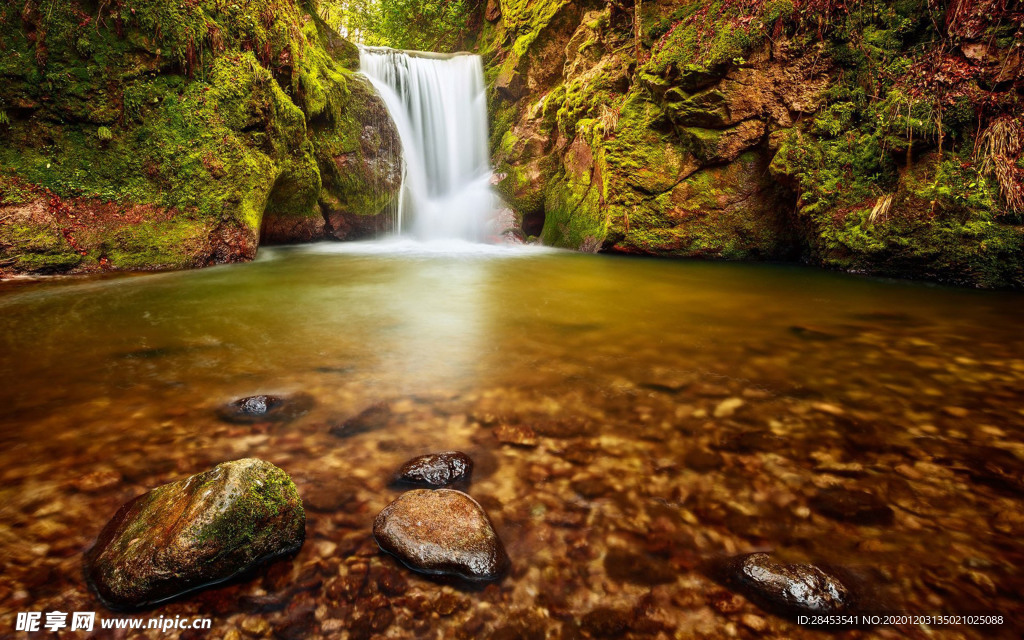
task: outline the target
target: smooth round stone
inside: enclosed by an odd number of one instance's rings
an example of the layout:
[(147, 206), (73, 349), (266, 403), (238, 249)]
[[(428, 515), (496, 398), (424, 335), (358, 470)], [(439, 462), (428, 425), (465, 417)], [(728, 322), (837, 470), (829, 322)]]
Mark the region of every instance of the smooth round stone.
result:
[(308, 412), (314, 403), (312, 398), (304, 394), (283, 397), (267, 395), (256, 395), (238, 399), (221, 408), (218, 413), (222, 420), (234, 423), (281, 422), (290, 421)]
[(434, 487), (443, 487), (455, 482), (469, 479), (473, 469), (473, 462), (467, 454), (457, 451), (448, 451), (419, 456), (408, 461), (401, 466), (396, 475), (396, 480), (405, 483), (423, 485)]
[(85, 558), (85, 572), (89, 583), (106, 605), (118, 609), (136, 609), (157, 603), (205, 586), (227, 580), (269, 559), (296, 551), (302, 546), (305, 536), (305, 513), (295, 486), (288, 474), (270, 463), (259, 459), (248, 458), (221, 464), (211, 470), (156, 488), (126, 503), (105, 527)]
[(373, 534), (381, 549), (395, 556), (413, 570), (425, 573), (451, 575), (474, 581), (487, 581), (499, 579), (509, 569), (509, 558), (485, 511), (473, 498), (459, 491), (447, 489), (430, 490), (418, 489), (403, 494), (379, 513), (374, 522)]
[(840, 614), (849, 611), (852, 606), (852, 593), (836, 576), (816, 566), (808, 564), (785, 564), (775, 560), (769, 553), (754, 553), (730, 560), (728, 569), (730, 581), (753, 600), (789, 614)]

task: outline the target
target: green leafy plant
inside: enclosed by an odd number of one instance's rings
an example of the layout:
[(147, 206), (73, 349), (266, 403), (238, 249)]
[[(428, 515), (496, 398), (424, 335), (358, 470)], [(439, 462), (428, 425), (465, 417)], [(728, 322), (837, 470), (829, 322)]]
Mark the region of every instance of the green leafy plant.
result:
[(339, 27), (344, 35), (352, 40), (366, 45), (387, 46), (402, 49), (449, 52), (462, 48), (469, 33), (470, 17), (480, 9), (480, 0), (321, 0), (319, 7), (321, 16), (333, 26)]

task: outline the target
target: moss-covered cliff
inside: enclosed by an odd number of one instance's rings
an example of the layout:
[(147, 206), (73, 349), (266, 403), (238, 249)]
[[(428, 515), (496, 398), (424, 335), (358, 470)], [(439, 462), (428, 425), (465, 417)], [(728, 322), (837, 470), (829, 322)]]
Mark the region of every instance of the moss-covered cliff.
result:
[(63, 272), (108, 268), (131, 269), (179, 268), (249, 259), (255, 254), (261, 231), (265, 242), (300, 240), (372, 230), (400, 184), (397, 135), (372, 87), (352, 72), (358, 63), (357, 50), (320, 21), (311, 0), (251, 0), (247, 2), (132, 0), (26, 0), (0, 6), (0, 271)]
[(1024, 286), (1024, 161), (1023, 6), (1007, 0), (901, 0), (897, 2), (810, 0), (616, 1), (490, 0), (479, 40), (492, 89), (493, 149), (504, 195), (520, 214), (526, 231), (555, 246), (653, 255), (737, 258), (798, 258), (814, 264), (853, 271), (923, 278), (984, 287)]

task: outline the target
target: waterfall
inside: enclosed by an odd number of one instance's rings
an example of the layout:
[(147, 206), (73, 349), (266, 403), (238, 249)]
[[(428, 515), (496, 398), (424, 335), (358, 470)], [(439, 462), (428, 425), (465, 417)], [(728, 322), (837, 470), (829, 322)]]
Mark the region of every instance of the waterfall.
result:
[(491, 172), (488, 145), (488, 124), (482, 64), (479, 56), (467, 54), (444, 55), (369, 47), (360, 47), (360, 69), (374, 84), (394, 121), (402, 143), (404, 159), (404, 182), (398, 206), (398, 225), (402, 233), (424, 240), (444, 239), (483, 240), (488, 219), (496, 207), (490, 185)]

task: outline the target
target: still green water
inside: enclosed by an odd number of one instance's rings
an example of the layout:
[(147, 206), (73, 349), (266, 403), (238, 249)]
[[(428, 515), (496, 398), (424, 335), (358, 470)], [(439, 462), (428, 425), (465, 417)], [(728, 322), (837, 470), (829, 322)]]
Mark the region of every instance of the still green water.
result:
[[(764, 612), (707, 577), (701, 568), (713, 558), (757, 550), (847, 568), (877, 608), (920, 614), (1002, 614), (1002, 626), (933, 628), (936, 637), (1020, 637), (1024, 577), (1024, 296), (867, 279), (795, 267), (618, 258), (518, 248), (364, 244), (262, 250), (257, 262), (189, 272), (0, 284), (0, 480), (0, 625), (12, 625), (16, 611), (102, 610), (81, 579), (81, 555), (120, 504), (149, 489), (233, 458), (261, 456), (292, 474), (307, 505), (307, 542), (299, 556), (242, 581), (163, 606), (159, 615), (212, 615), (214, 638), (240, 633), (270, 637), (455, 637), (595, 637), (612, 627), (620, 637), (815, 637), (818, 633)], [(391, 473), (412, 455), (448, 449), (466, 450), (478, 464), (470, 492), (487, 509), (513, 560), (513, 573), (498, 585), (473, 591), (418, 577), (377, 551), (369, 531), (373, 516), (399, 494), (389, 484)], [(260, 393), (310, 395), (315, 407), (290, 424), (232, 425), (218, 420), (217, 409), (234, 398)], [(386, 425), (341, 436), (336, 426), (378, 402), (387, 405)], [(836, 489), (869, 492), (892, 520), (878, 523), (837, 497)], [(924, 636), (917, 625), (845, 631), (851, 637)], [(382, 574), (402, 587), (380, 591)]]

